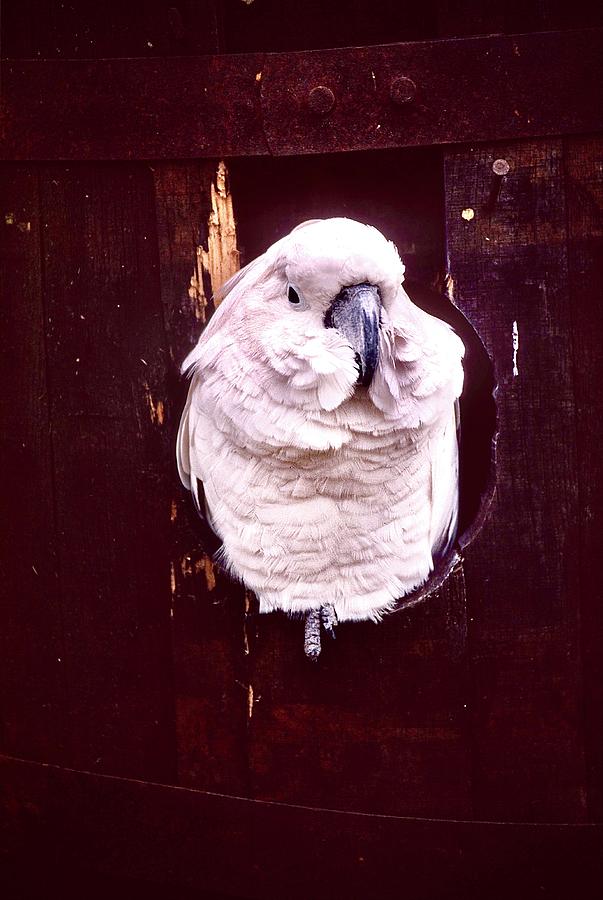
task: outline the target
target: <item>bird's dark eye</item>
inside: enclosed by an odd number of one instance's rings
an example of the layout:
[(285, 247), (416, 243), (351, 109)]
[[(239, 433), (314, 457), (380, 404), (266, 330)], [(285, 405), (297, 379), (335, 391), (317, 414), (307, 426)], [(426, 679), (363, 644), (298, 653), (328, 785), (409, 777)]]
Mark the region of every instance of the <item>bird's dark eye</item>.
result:
[(287, 285), (287, 294), (288, 302), (295, 311), (301, 311), (306, 310), (308, 306), (302, 294), (294, 287), (290, 284)]

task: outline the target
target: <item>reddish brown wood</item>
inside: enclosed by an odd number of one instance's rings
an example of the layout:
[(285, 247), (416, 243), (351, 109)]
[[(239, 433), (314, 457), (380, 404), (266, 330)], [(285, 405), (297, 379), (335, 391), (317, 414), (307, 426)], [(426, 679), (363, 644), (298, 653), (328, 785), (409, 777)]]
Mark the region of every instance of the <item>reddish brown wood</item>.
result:
[(180, 366), (183, 359), (196, 342), (202, 327), (213, 311), (211, 284), (206, 276), (201, 286), (205, 298), (200, 299), (197, 291), (191, 288), (191, 279), (198, 274), (197, 248), (202, 245), (206, 247), (208, 218), (211, 210), (210, 193), (216, 163), (212, 161), (158, 162), (150, 164), (154, 187), (162, 305), (168, 342), (170, 375), (181, 386)]
[(594, 4), (589, 0), (576, 0), (571, 5), (563, 0), (508, 0), (503, 4), (485, 4), (478, 0), (435, 0), (438, 11), (438, 34), (447, 37), (465, 35), (544, 31), (590, 27), (602, 24), (603, 12), (599, 4)]
[(60, 761), (65, 738), (64, 729), (65, 700), (63, 671), (64, 649), (53, 502), (54, 493), (44, 330), (40, 206), (37, 167), (3, 165), (0, 169), (1, 216), (0, 221), (0, 306), (2, 349), (0, 356), (1, 400), (1, 433), (4, 511), (1, 533), (1, 668), (2, 746), (4, 751), (49, 761)]
[(574, 385), (576, 404), (577, 469), (579, 480), (579, 513), (578, 532), (581, 590), (580, 604), (583, 668), (582, 690), (585, 714), (586, 756), (589, 768), (589, 811), (594, 821), (603, 818), (602, 778), (603, 748), (603, 657), (601, 637), (603, 633), (603, 584), (599, 562), (603, 557), (603, 480), (601, 476), (601, 449), (603, 442), (603, 320), (601, 313), (603, 274), (603, 138), (570, 139), (565, 143), (566, 197), (568, 217), (568, 268), (571, 303), (571, 331), (574, 361)]
[(378, 625), (367, 623), (339, 625), (335, 642), (326, 642), (318, 663), (313, 664), (303, 657), (300, 623), (278, 615), (262, 617), (257, 624), (258, 635), (253, 646), (251, 680), (254, 704), (250, 711), (250, 762), (253, 796), (351, 810), (394, 814), (463, 817), (471, 816), (471, 765), (467, 733), (467, 698), (464, 674), (466, 625), (463, 575), (458, 571), (438, 593), (411, 611), (394, 613)]
[(257, 73), (261, 68), (262, 55), (252, 54), (236, 58), (216, 56), (87, 60), (17, 60), (3, 62), (2, 120), (0, 127), (0, 159), (164, 159), (193, 158), (266, 152), (261, 122)]
[[(456, 299), (482, 336), (495, 363), (500, 421), (496, 495), (488, 523), (465, 555), (475, 687), (473, 718), (476, 814), (527, 819), (580, 819), (585, 816), (583, 738), (580, 714), (579, 587), (577, 526), (579, 518), (571, 328), (566, 242), (566, 215), (561, 142), (482, 146), (447, 154), (446, 187), (448, 251)], [(493, 182), (498, 187), (492, 165), (497, 158), (508, 160), (510, 168), (493, 203)], [(518, 327), (517, 375), (513, 371), (513, 322)]]
[[(248, 792), (246, 738), (248, 677), (246, 672), (244, 591), (229, 580), (212, 564), (211, 554), (218, 544), (193, 510), (188, 493), (179, 483), (174, 454), (177, 427), (189, 384), (179, 372), (181, 362), (197, 339), (205, 320), (213, 310), (211, 284), (207, 273), (200, 271), (196, 254), (199, 246), (207, 247), (207, 224), (210, 213), (210, 193), (217, 163), (212, 161), (199, 163), (153, 163), (161, 293), (169, 354), (168, 373), (170, 396), (167, 408), (168, 463), (165, 478), (171, 489), (172, 529), (171, 552), (172, 580), (172, 624), (179, 784), (240, 794)], [(192, 275), (200, 279), (204, 297), (194, 290), (189, 294)]]
[(162, 431), (165, 427), (165, 345), (159, 290), (151, 176), (144, 166), (59, 166), (46, 166), (41, 174), (41, 219), (52, 438), (55, 474), (59, 569), (65, 639), (64, 669), (67, 685), (68, 743), (64, 760), (90, 770), (166, 780), (174, 779), (173, 694), (169, 616), (169, 494), (162, 465)]
[(303, 900), (309, 896), (325, 900), (334, 896), (399, 898), (402, 890), (421, 900), (458, 895), (468, 900), (545, 897), (549, 900), (563, 900), (574, 893), (583, 900), (599, 898), (602, 881), (600, 848), (601, 826), (448, 821), (359, 814), (259, 802), (3, 759), (1, 782), (4, 786), (1, 824), (10, 823), (10, 831), (0, 830), (0, 850), (11, 850), (29, 874), (34, 859), (40, 888), (52, 892), (56, 872), (63, 879), (74, 870), (76, 878), (86, 871), (93, 886), (97, 874), (127, 879), (124, 888), (139, 881), (140, 895), (155, 897), (144, 885), (163, 885), (166, 896), (180, 896), (181, 889), (218, 891), (228, 897)]
[(601, 7), (590, 0), (576, 0), (570, 5), (564, 0), (507, 0), (504, 5), (486, 6), (479, 0), (429, 0), (419, 5), (401, 4), (396, 0), (355, 0), (342, 15), (341, 3), (318, 0), (262, 0), (256, 3), (237, 0), (136, 0), (111, 5), (111, 14), (93, 0), (65, 3), (60, 0), (3, 0), (3, 58), (31, 58), (152, 57), (221, 52), (290, 51), (427, 40), (443, 36), (513, 33), (589, 27), (602, 25)]
[(211, 53), (216, 49), (216, 36), (218, 25), (218, 3), (213, 0), (131, 0), (102, 7), (91, 0), (66, 3), (61, 0), (47, 0), (42, 4), (34, 0), (4, 0), (2, 7), (3, 58), (29, 58), (84, 59), (110, 57), (148, 57)]

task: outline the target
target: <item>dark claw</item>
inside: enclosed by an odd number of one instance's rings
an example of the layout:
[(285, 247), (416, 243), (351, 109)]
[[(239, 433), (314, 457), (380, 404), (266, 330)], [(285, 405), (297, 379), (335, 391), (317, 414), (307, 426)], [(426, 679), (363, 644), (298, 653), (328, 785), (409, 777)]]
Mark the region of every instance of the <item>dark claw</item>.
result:
[(320, 609), (320, 615), (323, 628), (327, 635), (334, 640), (336, 637), (335, 628), (337, 624), (337, 617), (334, 608), (330, 603)]
[(321, 639), (320, 635), (321, 615), (321, 610), (314, 610), (307, 614), (305, 625), (304, 650), (307, 657), (314, 662), (317, 661), (321, 651)]
[(317, 660), (321, 652), (321, 625), (328, 637), (334, 640), (336, 638), (335, 629), (337, 622), (337, 617), (334, 608), (332, 604), (327, 604), (317, 610), (313, 610), (306, 616), (305, 627), (304, 648), (306, 656), (313, 661)]

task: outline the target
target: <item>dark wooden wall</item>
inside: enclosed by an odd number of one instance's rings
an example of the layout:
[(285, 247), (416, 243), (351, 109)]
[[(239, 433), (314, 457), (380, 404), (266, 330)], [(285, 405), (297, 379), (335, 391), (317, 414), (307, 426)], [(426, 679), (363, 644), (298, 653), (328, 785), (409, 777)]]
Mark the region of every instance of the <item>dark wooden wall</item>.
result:
[[(2, 753), (89, 772), (316, 807), (406, 816), (523, 822), (586, 823), (601, 819), (601, 487), (603, 337), (601, 328), (603, 139), (589, 136), (448, 148), (234, 161), (228, 164), (242, 263), (306, 217), (343, 214), (373, 222), (398, 244), (411, 280), (441, 289), (448, 273), (453, 300), (478, 330), (494, 364), (500, 425), (496, 495), (486, 524), (447, 583), (422, 605), (375, 624), (344, 624), (315, 667), (303, 657), (300, 625), (281, 616), (257, 617), (251, 599), (213, 567), (174, 468), (174, 437), (186, 390), (177, 368), (202, 327), (204, 314), (188, 293), (199, 245), (206, 245), (210, 192), (218, 161), (1, 164), (0, 174), (2, 454), (6, 503), (2, 539)], [(282, 3), (113, 3), (110, 17), (99, 4), (3, 3), (3, 56), (161, 55), (301, 48), (594, 24), (599, 20), (588, 5), (510, 4), (486, 17), (482, 4), (425, 4), (425, 10), (387, 2), (376, 18), (373, 3), (355, 2), (343, 19), (339, 4), (294, 4), (290, 15), (276, 14)], [(492, 162), (504, 158), (510, 171), (496, 190)], [(513, 369), (513, 322), (519, 334), (516, 375)]]

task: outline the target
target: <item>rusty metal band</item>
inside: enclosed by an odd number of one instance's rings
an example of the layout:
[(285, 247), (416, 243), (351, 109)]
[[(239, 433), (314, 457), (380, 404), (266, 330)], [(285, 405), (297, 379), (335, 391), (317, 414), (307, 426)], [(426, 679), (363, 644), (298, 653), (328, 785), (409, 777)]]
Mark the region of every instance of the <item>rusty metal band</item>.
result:
[(431, 145), (595, 132), (603, 127), (603, 29), (434, 41), (304, 52), (140, 59), (60, 60), (5, 60), (1, 65), (0, 158), (18, 160), (157, 159), (263, 155), (288, 155)]

